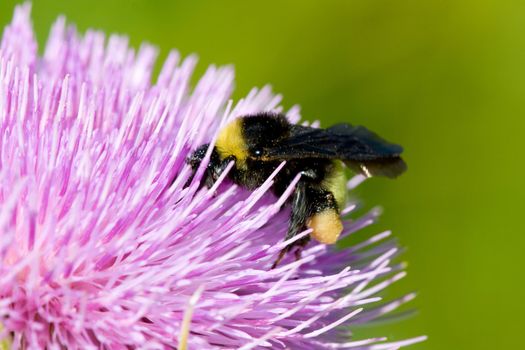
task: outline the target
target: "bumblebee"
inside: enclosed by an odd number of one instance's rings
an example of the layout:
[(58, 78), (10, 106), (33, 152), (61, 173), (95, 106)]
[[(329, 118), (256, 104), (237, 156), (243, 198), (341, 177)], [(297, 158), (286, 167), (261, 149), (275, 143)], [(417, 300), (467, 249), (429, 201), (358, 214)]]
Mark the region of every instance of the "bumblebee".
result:
[[(286, 165), (275, 177), (272, 189), (277, 196), (281, 195), (299, 172), (301, 177), (288, 201), (291, 206), (291, 216), (287, 233), (285, 239), (288, 240), (308, 228), (312, 230), (310, 234), (286, 246), (279, 254), (272, 268), (276, 267), (283, 257), (294, 248), (296, 259), (300, 258), (302, 249), (311, 238), (325, 244), (334, 244), (344, 228), (339, 213), (346, 203), (347, 183), (344, 166), (367, 177), (376, 176), (396, 177), (406, 170), (406, 165), (400, 156), (403, 150), (401, 146), (387, 142), (372, 132), (361, 126), (353, 126), (349, 124), (339, 124), (323, 129), (291, 124), (283, 114), (264, 113), (239, 117), (222, 128), (219, 133), (203, 178), (206, 186), (210, 188), (230, 162), (234, 161), (234, 166), (227, 176), (235, 183), (250, 190), (259, 187), (282, 162), (286, 160)], [(195, 174), (210, 145), (204, 143), (187, 160)]]

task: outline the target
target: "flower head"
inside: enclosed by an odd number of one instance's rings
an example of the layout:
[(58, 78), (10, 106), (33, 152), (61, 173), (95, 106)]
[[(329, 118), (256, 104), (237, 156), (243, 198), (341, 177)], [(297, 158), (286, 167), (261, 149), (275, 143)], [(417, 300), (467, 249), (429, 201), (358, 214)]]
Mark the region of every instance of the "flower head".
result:
[[(14, 348), (83, 349), (238, 349), (268, 348), (317, 349), (354, 348), (395, 349), (422, 339), (385, 343), (385, 339), (349, 340), (348, 325), (368, 322), (413, 298), (412, 294), (383, 305), (376, 293), (404, 276), (403, 267), (390, 262), (399, 252), (393, 240), (384, 240), (391, 234), (386, 231), (348, 249), (336, 250), (319, 244), (308, 246), (299, 262), (289, 258), (273, 271), (269, 268), (282, 246), (290, 212), (284, 204), (294, 185), (279, 199), (270, 194), (271, 179), (252, 193), (221, 179), (210, 189), (198, 189), (198, 183), (184, 187), (191, 171), (185, 160), (191, 150), (213, 138), (221, 124), (237, 116), (260, 111), (280, 111), (280, 99), (267, 88), (253, 91), (235, 105), (230, 99), (234, 75), (230, 67), (210, 67), (193, 89), (189, 82), (196, 61), (193, 56), (182, 60), (175, 51), (171, 52), (154, 84), (150, 83), (157, 49), (145, 44), (137, 51), (130, 48), (125, 37), (90, 31), (81, 36), (61, 18), (54, 25), (43, 55), (39, 57), (30, 22), (30, 5), (17, 6), (12, 23), (5, 30), (0, 49), (0, 317), (2, 338)], [(359, 219), (345, 222), (346, 236), (373, 222), (376, 210)], [(296, 123), (300, 117), (295, 107), (285, 114)]]

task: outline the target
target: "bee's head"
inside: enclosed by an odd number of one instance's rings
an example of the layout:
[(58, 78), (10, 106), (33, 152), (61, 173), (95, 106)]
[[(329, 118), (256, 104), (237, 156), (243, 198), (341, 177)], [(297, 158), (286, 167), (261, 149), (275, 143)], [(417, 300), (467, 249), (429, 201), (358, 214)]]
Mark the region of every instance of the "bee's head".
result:
[(265, 113), (259, 113), (259, 114), (241, 117), (234, 120), (223, 128), (219, 134), (217, 139), (216, 146), (219, 154), (222, 159), (232, 156), (236, 158), (236, 163), (238, 167), (243, 167), (247, 158), (255, 160), (264, 160), (267, 151), (288, 135), (290, 130), (290, 125), (284, 116), (279, 114)]

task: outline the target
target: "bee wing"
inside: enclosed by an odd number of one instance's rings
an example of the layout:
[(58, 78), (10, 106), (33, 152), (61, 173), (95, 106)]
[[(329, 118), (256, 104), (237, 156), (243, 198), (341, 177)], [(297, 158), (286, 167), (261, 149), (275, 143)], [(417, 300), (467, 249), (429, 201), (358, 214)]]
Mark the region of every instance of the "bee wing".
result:
[(280, 160), (307, 158), (316, 158), (339, 159), (343, 161), (353, 170), (368, 176), (386, 176), (392, 178), (398, 176), (406, 170), (406, 165), (400, 156), (403, 150), (401, 146), (388, 142), (362, 126), (353, 126), (349, 124), (338, 124), (326, 129), (319, 129), (294, 125), (288, 138), (281, 141), (271, 149), (267, 150), (267, 159)]

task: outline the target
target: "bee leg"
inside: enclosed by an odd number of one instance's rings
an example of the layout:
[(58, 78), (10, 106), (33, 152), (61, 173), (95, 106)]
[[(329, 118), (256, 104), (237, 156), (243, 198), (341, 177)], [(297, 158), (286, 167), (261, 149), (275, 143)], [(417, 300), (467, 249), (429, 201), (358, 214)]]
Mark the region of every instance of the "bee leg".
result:
[[(217, 152), (214, 147), (210, 157), (209, 163), (202, 177), (203, 181), (202, 180), (199, 186), (199, 190), (204, 185), (208, 188), (212, 186), (220, 174), (221, 170), (226, 167), (228, 163), (223, 165), (219, 158)], [(205, 157), (210, 144), (204, 144), (198, 148), (188, 157), (186, 161), (192, 168), (192, 172), (185, 185), (184, 184), (184, 188), (188, 187), (191, 183), (197, 172), (201, 163)]]
[(297, 241), (296, 245), (297, 247), (294, 253), (296, 261), (301, 259), (302, 253), (303, 250), (310, 240), (310, 236), (309, 235)]
[(311, 238), (313, 238), (323, 244), (331, 244), (335, 243), (343, 228), (339, 215), (339, 209), (333, 193), (325, 189), (301, 182), (297, 186), (292, 199), (292, 210), (289, 228), (285, 240), (289, 240), (307, 228), (314, 230), (310, 235), (293, 242), (282, 249), (272, 268), (276, 267), (288, 252), (297, 246), (295, 252), (295, 256), (297, 260), (301, 258), (302, 251)]
[[(206, 152), (209, 146), (209, 144), (204, 144), (199, 147), (186, 159), (186, 163), (190, 165), (192, 169), (192, 172), (185, 184), (184, 188), (190, 187), (189, 186), (193, 180), (200, 165), (202, 161), (205, 157)], [(207, 177), (207, 168), (204, 176)]]
[[(292, 198), (291, 207), (292, 211), (288, 231), (285, 237), (285, 240), (289, 240), (301, 232), (306, 228), (306, 222), (310, 213), (310, 204), (307, 197), (307, 184), (301, 180), (297, 185)], [(298, 249), (302, 251), (302, 247), (308, 242), (309, 238), (308, 236), (304, 238), (289, 244), (281, 250), (276, 260), (271, 267), (273, 269), (277, 266), (284, 257), (294, 246), (298, 245), (302, 246)], [(295, 254), (299, 254), (300, 258), (300, 252)]]
[(278, 256), (274, 263), (272, 264), (271, 269), (275, 269), (288, 251), (287, 247), (286, 247), (280, 251)]
[(321, 188), (314, 188), (312, 192), (307, 196), (311, 199), (312, 207), (306, 226), (312, 230), (310, 237), (323, 244), (335, 244), (339, 236), (343, 230), (343, 225), (341, 219), (338, 205), (334, 195), (331, 191)]
[(217, 158), (215, 162), (210, 164), (208, 167), (209, 175), (208, 177), (211, 182), (206, 184), (208, 188), (212, 186), (218, 179), (228, 166), (231, 161), (235, 162), (236, 157), (232, 156), (226, 157), (225, 159), (221, 160), (220, 161), (217, 154)]

